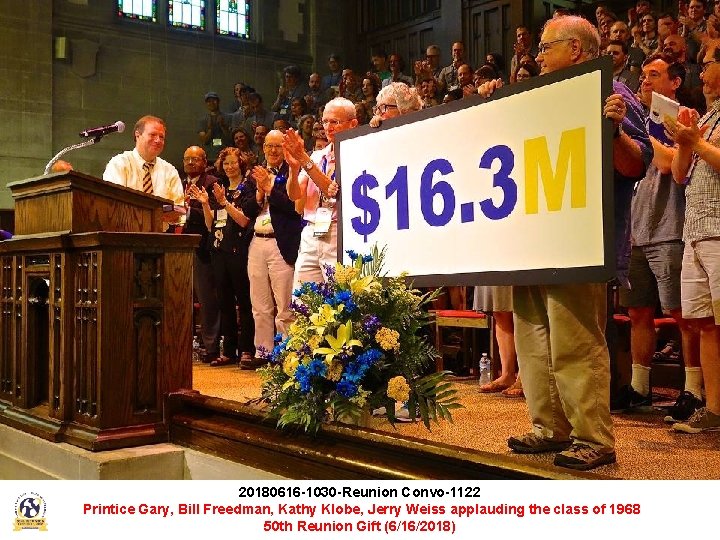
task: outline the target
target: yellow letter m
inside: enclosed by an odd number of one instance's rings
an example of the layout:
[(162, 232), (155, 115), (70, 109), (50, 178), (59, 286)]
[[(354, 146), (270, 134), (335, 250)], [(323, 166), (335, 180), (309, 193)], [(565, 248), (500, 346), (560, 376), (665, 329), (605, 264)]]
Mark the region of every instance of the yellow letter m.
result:
[(562, 207), (568, 171), (570, 169), (571, 208), (581, 208), (586, 206), (586, 173), (585, 128), (582, 127), (562, 132), (560, 142), (555, 173), (553, 173), (546, 136), (526, 140), (524, 149), (525, 153), (525, 205), (527, 214), (538, 214), (539, 198), (539, 185), (538, 172), (542, 182), (548, 211), (560, 211)]

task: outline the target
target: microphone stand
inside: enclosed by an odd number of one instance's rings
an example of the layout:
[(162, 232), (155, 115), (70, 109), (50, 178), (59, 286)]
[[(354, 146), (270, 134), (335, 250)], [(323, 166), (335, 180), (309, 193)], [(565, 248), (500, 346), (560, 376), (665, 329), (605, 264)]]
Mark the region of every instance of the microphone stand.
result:
[(83, 148), (94, 144), (98, 142), (102, 137), (102, 135), (97, 136), (97, 137), (90, 139), (84, 141), (67, 147), (63, 149), (59, 152), (49, 161), (45, 167), (43, 175), (49, 174), (50, 170), (55, 163), (66, 153), (73, 150)]

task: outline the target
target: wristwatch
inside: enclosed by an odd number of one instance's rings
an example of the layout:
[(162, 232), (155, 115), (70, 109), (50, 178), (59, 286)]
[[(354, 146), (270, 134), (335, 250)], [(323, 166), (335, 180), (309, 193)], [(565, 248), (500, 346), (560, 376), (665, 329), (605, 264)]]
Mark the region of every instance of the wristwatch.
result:
[(613, 138), (616, 139), (620, 137), (623, 133), (622, 126), (622, 124), (618, 124), (615, 129), (614, 131)]
[(308, 160), (303, 166), (303, 169), (308, 172), (313, 168), (315, 164), (314, 163), (312, 160)]

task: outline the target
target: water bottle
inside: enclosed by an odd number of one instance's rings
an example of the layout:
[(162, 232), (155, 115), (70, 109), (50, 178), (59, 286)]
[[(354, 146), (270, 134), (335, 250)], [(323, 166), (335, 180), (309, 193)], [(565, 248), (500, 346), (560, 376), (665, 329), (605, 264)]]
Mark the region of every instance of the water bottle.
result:
[(492, 374), (491, 363), (487, 353), (482, 353), (479, 363), (479, 384), (482, 385), (489, 384), (492, 380)]
[(193, 336), (192, 351), (192, 361), (194, 362), (198, 362), (201, 360), (200, 355), (200, 343), (197, 336)]

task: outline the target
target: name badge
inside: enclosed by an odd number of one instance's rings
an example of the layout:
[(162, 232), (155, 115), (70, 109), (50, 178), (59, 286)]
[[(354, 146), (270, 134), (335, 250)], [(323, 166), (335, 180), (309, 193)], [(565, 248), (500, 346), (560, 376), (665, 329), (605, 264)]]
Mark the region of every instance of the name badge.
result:
[(226, 226), (227, 220), (227, 211), (224, 209), (219, 209), (221, 210), (217, 210), (217, 214), (215, 220), (215, 227), (218, 228), (223, 228)]
[(324, 236), (329, 230), (332, 219), (332, 212), (330, 208), (325, 207), (321, 207), (317, 209), (316, 214), (314, 225), (314, 236), (319, 237)]
[(223, 146), (222, 145), (222, 139), (220, 138), (214, 138), (212, 141), (212, 145), (215, 147)]

